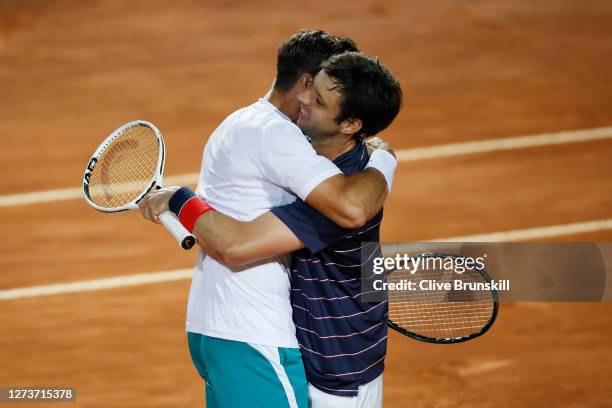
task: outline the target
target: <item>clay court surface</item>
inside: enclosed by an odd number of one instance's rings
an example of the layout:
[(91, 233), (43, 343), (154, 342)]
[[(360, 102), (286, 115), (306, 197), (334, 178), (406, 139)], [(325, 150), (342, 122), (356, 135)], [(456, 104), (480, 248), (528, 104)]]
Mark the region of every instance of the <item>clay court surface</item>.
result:
[[(608, 1), (394, 1), (308, 2), (304, 3), (225, 1), (57, 2), (0, 0), (0, 195), (79, 187), (84, 165), (102, 137), (126, 121), (144, 118), (157, 124), (167, 138), (167, 176), (198, 172), (207, 136), (228, 113), (261, 97), (272, 82), (277, 45), (299, 27), (318, 28), (352, 37), (366, 53), (376, 55), (399, 77), (405, 91), (405, 108), (383, 136), (398, 150), (612, 126), (612, 4)], [(184, 325), (189, 279), (137, 286), (0, 301), (0, 386), (65, 386), (77, 389), (77, 407), (202, 407), (203, 388), (188, 355)], [(428, 345), (391, 333), (385, 375), (385, 407), (599, 407), (612, 405), (611, 305), (607, 303), (502, 303), (498, 321), (484, 337), (461, 345)], [(556, 226), (612, 219), (612, 129), (604, 139), (400, 162), (393, 191), (387, 203), (382, 231), (384, 242), (405, 242)], [(190, 268), (197, 252), (183, 253), (165, 231), (132, 213), (109, 215), (93, 211), (80, 198), (0, 207), (0, 290)], [(596, 226), (586, 231), (565, 230), (539, 241), (612, 241), (612, 230)]]

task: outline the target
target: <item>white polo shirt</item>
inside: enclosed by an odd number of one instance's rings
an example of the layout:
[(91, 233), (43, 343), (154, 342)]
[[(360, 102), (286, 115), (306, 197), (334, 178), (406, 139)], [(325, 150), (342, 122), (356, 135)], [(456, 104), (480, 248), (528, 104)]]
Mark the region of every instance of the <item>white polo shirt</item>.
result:
[[(219, 211), (241, 221), (250, 221), (274, 207), (292, 203), (295, 199), (293, 193), (304, 200), (319, 183), (341, 172), (330, 160), (318, 155), (297, 126), (266, 100), (261, 100), (228, 116), (213, 133), (204, 150), (203, 161), (197, 193)], [(280, 347), (298, 347), (290, 302), (289, 255), (267, 262), (261, 262), (235, 272), (200, 251), (195, 269), (189, 297), (186, 326), (188, 331), (219, 338)]]

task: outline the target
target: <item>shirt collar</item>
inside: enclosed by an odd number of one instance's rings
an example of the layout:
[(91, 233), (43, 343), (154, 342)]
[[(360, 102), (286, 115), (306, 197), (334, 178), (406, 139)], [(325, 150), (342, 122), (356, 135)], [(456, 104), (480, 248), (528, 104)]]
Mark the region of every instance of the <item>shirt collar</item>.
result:
[(343, 172), (345, 167), (349, 167), (360, 163), (367, 158), (367, 149), (363, 142), (358, 142), (355, 147), (339, 156), (333, 160), (333, 163), (337, 165)]
[(277, 107), (272, 104), (267, 100), (263, 98), (259, 98), (258, 102), (261, 103), (269, 108), (270, 108), (283, 118), (291, 122), (291, 119), (277, 108)]

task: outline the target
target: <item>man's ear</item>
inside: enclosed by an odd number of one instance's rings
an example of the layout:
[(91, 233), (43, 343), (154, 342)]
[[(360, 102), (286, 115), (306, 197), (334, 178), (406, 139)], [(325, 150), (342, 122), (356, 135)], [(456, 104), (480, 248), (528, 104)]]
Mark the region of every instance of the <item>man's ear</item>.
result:
[(302, 89), (300, 90), (305, 90), (310, 88), (311, 87), (314, 80), (314, 78), (311, 74), (307, 73), (303, 73), (299, 78), (297, 83)]
[(343, 120), (339, 125), (341, 133), (342, 133), (346, 135), (351, 135), (355, 134), (361, 130), (363, 124), (362, 123), (361, 119), (355, 118), (349, 118), (344, 120)]

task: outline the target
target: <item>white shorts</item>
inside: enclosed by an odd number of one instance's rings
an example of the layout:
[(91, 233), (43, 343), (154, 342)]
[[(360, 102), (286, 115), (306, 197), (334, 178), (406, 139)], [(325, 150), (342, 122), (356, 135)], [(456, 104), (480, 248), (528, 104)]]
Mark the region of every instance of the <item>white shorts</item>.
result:
[(349, 397), (339, 396), (326, 393), (309, 384), (308, 386), (309, 398), (309, 408), (381, 408), (383, 396), (383, 377), (382, 375), (368, 383), (364, 384), (359, 387), (357, 396)]

